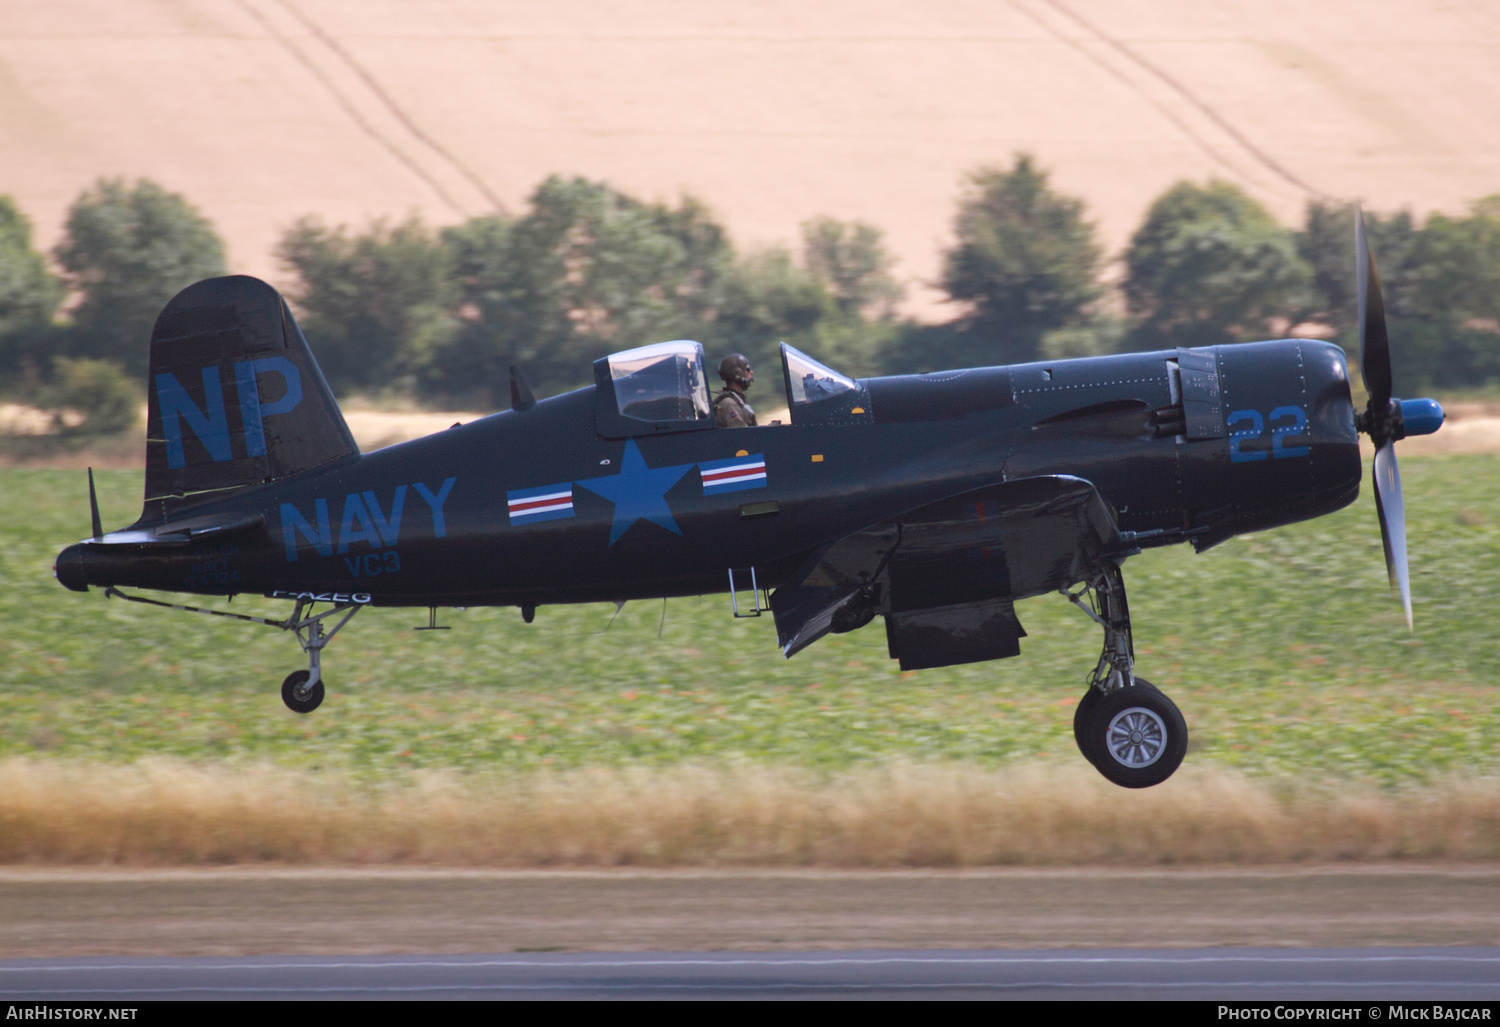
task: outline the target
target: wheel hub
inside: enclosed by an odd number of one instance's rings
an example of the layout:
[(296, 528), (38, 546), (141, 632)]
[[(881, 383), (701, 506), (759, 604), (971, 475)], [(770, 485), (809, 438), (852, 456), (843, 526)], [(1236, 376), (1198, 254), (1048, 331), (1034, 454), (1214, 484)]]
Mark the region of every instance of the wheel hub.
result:
[(1106, 750), (1114, 760), (1125, 767), (1138, 768), (1149, 766), (1159, 759), (1166, 747), (1168, 734), (1166, 724), (1156, 713), (1141, 707), (1131, 707), (1116, 715), (1109, 724), (1106, 735)]

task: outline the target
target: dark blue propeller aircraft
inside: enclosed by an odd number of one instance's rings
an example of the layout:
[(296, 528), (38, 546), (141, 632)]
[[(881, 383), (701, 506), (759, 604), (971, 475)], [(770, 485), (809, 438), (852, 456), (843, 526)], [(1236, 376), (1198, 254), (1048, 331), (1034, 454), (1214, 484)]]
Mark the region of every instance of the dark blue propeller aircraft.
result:
[[(1129, 788), (1153, 785), (1172, 775), (1186, 753), (1186, 725), (1175, 704), (1136, 673), (1121, 562), (1145, 548), (1188, 542), (1200, 551), (1238, 535), (1331, 513), (1356, 499), (1361, 475), (1358, 433), (1373, 437), (1376, 498), (1389, 573), (1411, 618), (1401, 486), (1393, 444), (1405, 435), (1436, 431), (1444, 414), (1433, 400), (1396, 401), (1377, 271), (1358, 221), (1356, 242), (1365, 411), (1355, 413), (1344, 352), (1328, 342), (1294, 339), (855, 380), (781, 345), (790, 424), (716, 428), (702, 347), (693, 341), (662, 342), (597, 360), (594, 385), (538, 402), (513, 368), (512, 409), (414, 441), (362, 455), (288, 307), (274, 289), (251, 277), (212, 278), (185, 289), (164, 308), (152, 331), (144, 511), (131, 527), (104, 534), (90, 481), (94, 536), (61, 552), (55, 574), (66, 588), (263, 623), (294, 632), (310, 662), (281, 686), (288, 707), (307, 714), (323, 701), (322, 648), (363, 607), (438, 606), (517, 605), (528, 623), (540, 605), (730, 592), (735, 616), (773, 615), (784, 655), (884, 616), (890, 656), (907, 670), (1018, 656), (1023, 635), (1014, 601), (1059, 590), (1103, 628), (1104, 646), (1073, 722), (1079, 748), (1107, 779)], [(253, 592), (295, 604), (284, 620), (185, 607), (120, 592), (121, 586), (224, 596)]]

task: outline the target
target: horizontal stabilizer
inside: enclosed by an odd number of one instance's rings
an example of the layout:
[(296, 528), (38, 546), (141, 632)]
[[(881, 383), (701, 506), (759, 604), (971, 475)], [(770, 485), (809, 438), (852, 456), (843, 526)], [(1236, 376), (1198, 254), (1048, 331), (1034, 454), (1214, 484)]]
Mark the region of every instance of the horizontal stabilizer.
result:
[(192, 517), (151, 526), (136, 526), (88, 540), (89, 544), (111, 546), (121, 545), (138, 546), (177, 546), (244, 535), (262, 528), (265, 520), (262, 513), (248, 513), (242, 515), (226, 514)]

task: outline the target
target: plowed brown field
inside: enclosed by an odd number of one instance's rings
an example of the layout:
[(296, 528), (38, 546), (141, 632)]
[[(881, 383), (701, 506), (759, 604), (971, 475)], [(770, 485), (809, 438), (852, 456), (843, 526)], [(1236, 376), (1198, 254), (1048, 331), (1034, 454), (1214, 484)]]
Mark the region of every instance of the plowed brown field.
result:
[(1216, 5), (1177, 0), (934, 0), (923, 5), (876, 0), (700, 4), (677, 0), (435, 0), (420, 4), (367, 0), (0, 0), (0, 192), (14, 195), (51, 246), (72, 198), (99, 175), (150, 176), (196, 201), (229, 239), (233, 269), (276, 277), (271, 248), (288, 223), (309, 212), (335, 223), (418, 213), (439, 223), (498, 208), (517, 210), (540, 178), (554, 172), (602, 178), (641, 196), (671, 198), (687, 190), (713, 204), (743, 245), (795, 240), (799, 222), (821, 213), (883, 226), (919, 308), (941, 316), (931, 290), (963, 173), (1029, 150), (1053, 171), (1058, 187), (1086, 198), (1112, 248), (1126, 240), (1152, 198), (1176, 179), (1222, 177), (1248, 188), (1290, 223), (1310, 196), (1361, 198), (1378, 208), (1455, 209), (1500, 187), (1500, 8), (1486, 2), (1240, 0)]

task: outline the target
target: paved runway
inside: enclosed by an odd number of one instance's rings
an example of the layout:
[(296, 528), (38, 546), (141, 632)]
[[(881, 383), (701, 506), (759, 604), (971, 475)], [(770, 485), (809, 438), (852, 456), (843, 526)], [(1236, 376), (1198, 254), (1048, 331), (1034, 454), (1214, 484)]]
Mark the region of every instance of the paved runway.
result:
[(1363, 1005), (1407, 1001), (1500, 1001), (1500, 948), (1464, 948), (1055, 950), (852, 951), (807, 953), (542, 953), (462, 956), (67, 959), (0, 961), (0, 1000), (49, 1000), (79, 1003), (179, 999), (834, 998), (1182, 999), (1224, 1001), (1345, 1000)]

